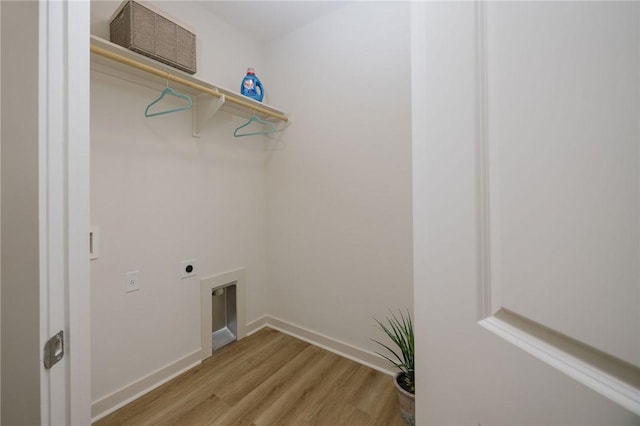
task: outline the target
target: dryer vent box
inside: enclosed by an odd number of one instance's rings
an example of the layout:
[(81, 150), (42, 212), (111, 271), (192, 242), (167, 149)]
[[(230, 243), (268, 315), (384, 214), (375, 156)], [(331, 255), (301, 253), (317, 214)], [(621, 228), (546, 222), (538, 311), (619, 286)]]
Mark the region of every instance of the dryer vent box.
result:
[(110, 41), (131, 50), (176, 68), (191, 74), (196, 74), (196, 35), (186, 25), (176, 23), (176, 20), (146, 2), (125, 0), (116, 11), (110, 21)]
[(236, 340), (237, 336), (237, 310), (236, 283), (222, 287), (212, 289), (212, 297), (211, 301), (212, 305), (212, 350), (214, 351)]

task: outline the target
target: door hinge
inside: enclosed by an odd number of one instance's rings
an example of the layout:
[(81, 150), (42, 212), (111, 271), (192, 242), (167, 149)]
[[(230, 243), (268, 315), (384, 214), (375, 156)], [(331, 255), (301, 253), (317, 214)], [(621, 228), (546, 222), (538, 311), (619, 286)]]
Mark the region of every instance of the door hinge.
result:
[(44, 368), (49, 369), (64, 357), (64, 333), (65, 332), (61, 331), (49, 339), (45, 345), (44, 350)]

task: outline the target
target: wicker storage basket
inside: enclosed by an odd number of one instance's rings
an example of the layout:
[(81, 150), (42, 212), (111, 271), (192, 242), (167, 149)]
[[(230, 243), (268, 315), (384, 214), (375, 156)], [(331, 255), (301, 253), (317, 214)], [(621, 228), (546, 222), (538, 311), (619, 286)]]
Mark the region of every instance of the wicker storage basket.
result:
[(114, 43), (174, 67), (192, 74), (196, 73), (196, 37), (194, 33), (183, 26), (177, 24), (171, 19), (157, 10), (133, 0), (125, 0), (115, 13), (110, 22), (110, 41)]

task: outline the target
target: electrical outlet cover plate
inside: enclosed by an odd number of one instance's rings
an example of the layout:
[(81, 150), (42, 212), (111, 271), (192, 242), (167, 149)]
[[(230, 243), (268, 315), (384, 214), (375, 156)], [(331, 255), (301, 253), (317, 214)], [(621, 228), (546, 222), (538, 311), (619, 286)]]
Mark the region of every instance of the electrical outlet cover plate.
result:
[(193, 259), (189, 260), (186, 260), (181, 262), (181, 277), (182, 279), (192, 277), (197, 275), (197, 259)]
[(126, 278), (125, 289), (127, 293), (128, 293), (140, 290), (140, 271), (136, 270), (134, 271), (130, 271), (126, 273)]

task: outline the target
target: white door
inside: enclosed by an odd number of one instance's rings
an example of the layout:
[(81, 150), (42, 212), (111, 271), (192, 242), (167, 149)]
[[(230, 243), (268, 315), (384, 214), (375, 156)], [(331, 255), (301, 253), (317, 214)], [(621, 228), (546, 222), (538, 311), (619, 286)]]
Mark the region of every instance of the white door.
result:
[(639, 424), (640, 406), (640, 3), (613, 3), (526, 2), (452, 3), (413, 4), (412, 15), (412, 70), (414, 161), (414, 294), (417, 337), (417, 420), (419, 424), (539, 424), (588, 425)]

